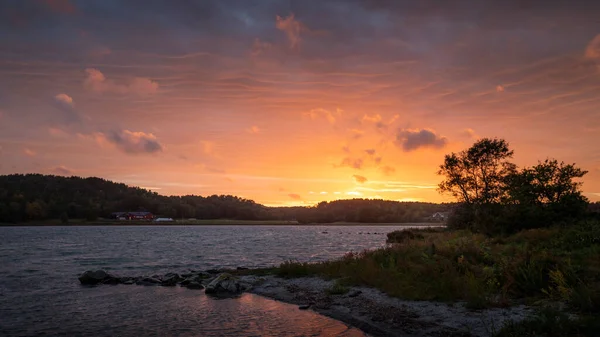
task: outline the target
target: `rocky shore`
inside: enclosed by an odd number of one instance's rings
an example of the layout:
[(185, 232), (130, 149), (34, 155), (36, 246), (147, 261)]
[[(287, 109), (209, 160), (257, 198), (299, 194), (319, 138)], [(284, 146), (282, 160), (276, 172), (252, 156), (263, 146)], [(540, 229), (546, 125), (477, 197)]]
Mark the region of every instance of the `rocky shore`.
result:
[(230, 273), (216, 270), (196, 271), (181, 274), (171, 273), (160, 275), (129, 277), (120, 277), (100, 270), (84, 272), (78, 279), (84, 285), (117, 284), (151, 286), (180, 286), (198, 290), (204, 289), (209, 296), (226, 297), (234, 297), (247, 292), (300, 306), (298, 310), (312, 310), (320, 314), (333, 318), (360, 329), (372, 336), (385, 336), (430, 337), (437, 336), (452, 337), (475, 336), (488, 337), (501, 328), (506, 321), (520, 321), (532, 313), (531, 308), (520, 306), (502, 309), (498, 308), (475, 311), (471, 311), (465, 308), (463, 303), (444, 303), (424, 301), (405, 301), (390, 297), (375, 289), (359, 287), (353, 287), (343, 294), (336, 295), (331, 290), (335, 282), (312, 277), (306, 278), (285, 279), (273, 276), (257, 276), (253, 275), (235, 276), (235, 271)]

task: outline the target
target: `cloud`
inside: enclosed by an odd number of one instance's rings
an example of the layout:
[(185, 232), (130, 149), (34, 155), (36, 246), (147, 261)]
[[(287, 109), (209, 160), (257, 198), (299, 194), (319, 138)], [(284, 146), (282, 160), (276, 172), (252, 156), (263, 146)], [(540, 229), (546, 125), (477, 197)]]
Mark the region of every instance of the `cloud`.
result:
[(496, 92), (500, 93), (505, 91), (505, 87), (501, 85), (497, 85), (496, 88)]
[(153, 94), (157, 92), (159, 87), (159, 84), (147, 78), (139, 77), (134, 77), (127, 80), (126, 83), (118, 83), (111, 79), (107, 79), (103, 73), (96, 69), (92, 68), (85, 69), (86, 75), (84, 82), (84, 86), (89, 90), (100, 93), (134, 94), (143, 95)]
[(69, 124), (75, 123), (79, 123), (83, 120), (80, 115), (76, 110), (74, 101), (72, 97), (64, 93), (59, 93), (54, 98), (54, 103), (55, 107), (63, 113), (63, 118), (65, 122)]
[(469, 139), (476, 139), (480, 138), (473, 129), (469, 128), (465, 128), (461, 133), (461, 135)]
[[(309, 111), (303, 114), (313, 120), (317, 119), (319, 116), (323, 116), (330, 124), (335, 124), (336, 120), (336, 117), (333, 112), (330, 111), (326, 109), (320, 108), (314, 108), (316, 109), (312, 109)], [(340, 116), (343, 110), (337, 109), (335, 115)]]
[(372, 156), (373, 155), (377, 152), (376, 151), (375, 149), (366, 149), (365, 151), (367, 154)]
[(354, 159), (349, 157), (347, 157), (343, 159), (340, 165), (337, 166), (340, 167), (351, 167), (355, 169), (362, 169), (364, 163), (363, 159), (358, 158)]
[(115, 146), (120, 150), (128, 154), (153, 154), (164, 151), (164, 147), (152, 133), (136, 132), (125, 130), (121, 130), (119, 131), (114, 131), (107, 133), (96, 133), (95, 136), (97, 142), (102, 145), (107, 143)]
[(287, 17), (280, 17), (278, 14), (276, 17), (276, 28), (281, 31), (285, 33), (289, 41), (291, 49), (298, 49), (301, 41), (301, 37), (300, 36), (301, 32), (306, 30), (305, 26), (297, 20), (295, 18), (294, 14), (291, 14)]
[(363, 122), (376, 123), (383, 121), (381, 115), (378, 114), (370, 115), (365, 114), (362, 119)]
[(65, 138), (69, 136), (69, 134), (65, 131), (59, 128), (50, 127), (49, 129), (48, 127), (48, 133), (52, 136), (56, 138)]
[(370, 123), (374, 124), (376, 128), (380, 131), (383, 129), (385, 129), (389, 126), (393, 124), (399, 117), (399, 115), (394, 115), (390, 120), (386, 121), (383, 118), (380, 114), (369, 115), (365, 114), (362, 119), (363, 124), (364, 123)]
[(590, 42), (587, 46), (584, 54), (585, 58), (593, 60), (600, 60), (600, 34), (598, 34)]
[(258, 38), (256, 38), (253, 43), (250, 54), (254, 57), (255, 57), (265, 53), (267, 51), (272, 48), (272, 44), (268, 42), (262, 41)]
[(364, 135), (364, 131), (357, 129), (349, 129), (349, 131), (352, 135), (351, 137), (354, 139), (359, 139)]
[(416, 150), (420, 148), (434, 148), (438, 149), (446, 146), (448, 142), (447, 138), (437, 135), (434, 130), (428, 129), (400, 129), (396, 135), (396, 145), (401, 147), (404, 151), (408, 152)]
[(388, 176), (391, 175), (396, 172), (395, 168), (394, 168), (390, 166), (382, 166), (384, 167), (380, 167), (380, 169), (384, 175)]
[(69, 176), (73, 175), (73, 171), (70, 169), (66, 167), (61, 165), (61, 166), (56, 167), (51, 170), (52, 173), (58, 175)]
[(357, 183), (363, 184), (364, 183), (368, 181), (369, 180), (365, 177), (360, 175), (353, 175), (353, 177)]
[(23, 149), (23, 153), (28, 156), (31, 157), (33, 157), (37, 155), (37, 151), (36, 153), (35, 151), (28, 148), (24, 148), (26, 149)]
[(257, 134), (260, 133), (260, 129), (256, 126), (251, 126), (250, 128), (246, 129), (246, 132), (253, 134)]
[(287, 195), (289, 196), (289, 197), (294, 200), (301, 200), (302, 198), (299, 194), (291, 193)]

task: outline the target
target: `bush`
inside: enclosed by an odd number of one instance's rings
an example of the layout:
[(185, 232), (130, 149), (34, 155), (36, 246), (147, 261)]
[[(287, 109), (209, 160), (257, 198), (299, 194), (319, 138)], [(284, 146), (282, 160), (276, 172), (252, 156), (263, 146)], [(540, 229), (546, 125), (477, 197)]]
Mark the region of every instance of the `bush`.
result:
[(424, 238), (422, 234), (406, 229), (407, 230), (402, 230), (391, 232), (387, 234), (387, 243), (402, 243), (411, 240), (419, 239), (423, 239)]
[(582, 337), (589, 336), (597, 336), (600, 329), (600, 325), (597, 319), (591, 317), (575, 319), (555, 309), (550, 308), (546, 308), (541, 310), (533, 317), (517, 323), (513, 322), (507, 323), (494, 337), (535, 337), (540, 336), (555, 337), (578, 336)]

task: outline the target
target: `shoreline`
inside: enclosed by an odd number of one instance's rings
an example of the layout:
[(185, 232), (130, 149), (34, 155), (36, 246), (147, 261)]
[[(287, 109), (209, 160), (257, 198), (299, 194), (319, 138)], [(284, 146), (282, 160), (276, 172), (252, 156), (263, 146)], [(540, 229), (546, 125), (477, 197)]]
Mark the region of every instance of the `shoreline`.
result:
[(184, 287), (194, 291), (203, 291), (205, 295), (214, 299), (237, 298), (246, 292), (273, 300), (298, 306), (298, 310), (311, 310), (318, 314), (334, 319), (374, 337), (400, 336), (413, 337), (490, 337), (507, 322), (519, 322), (527, 318), (534, 312), (534, 308), (521, 305), (505, 308), (489, 308), (475, 311), (467, 309), (464, 302), (410, 301), (392, 297), (374, 288), (358, 286), (348, 288), (343, 292), (333, 291), (336, 281), (316, 277), (284, 278), (268, 273), (261, 275), (254, 270), (240, 269), (236, 270), (218, 270), (196, 271), (185, 274), (169, 273), (161, 275), (130, 277), (121, 277), (109, 274), (104, 271), (87, 271), (78, 278), (83, 286), (110, 285)]
[[(287, 279), (274, 276), (260, 277), (258, 283), (247, 292), (283, 302), (300, 306), (307, 309), (342, 322), (351, 327), (357, 328), (372, 336), (395, 336), (418, 337), (440, 336), (449, 337), (488, 337), (508, 321), (519, 322), (533, 313), (533, 308), (522, 305), (505, 308), (493, 308), (475, 311), (466, 309), (463, 302), (408, 301), (391, 297), (374, 288), (360, 287), (350, 287), (346, 294), (333, 295), (326, 292), (333, 286), (334, 282), (315, 277)], [(249, 277), (240, 277), (243, 281)]]
[(304, 224), (278, 221), (274, 222), (262, 221), (218, 221), (193, 223), (185, 222), (153, 222), (149, 221), (145, 222), (130, 222), (126, 221), (104, 222), (88, 222), (66, 223), (68, 224), (50, 222), (20, 223), (15, 224), (5, 223), (0, 223), (0, 227), (127, 227), (150, 226), (175, 227), (215, 226), (272, 226), (283, 227), (287, 226), (300, 227), (304, 226), (309, 227), (367, 227), (375, 226), (388, 227), (445, 227), (445, 223), (352, 223), (308, 223)]

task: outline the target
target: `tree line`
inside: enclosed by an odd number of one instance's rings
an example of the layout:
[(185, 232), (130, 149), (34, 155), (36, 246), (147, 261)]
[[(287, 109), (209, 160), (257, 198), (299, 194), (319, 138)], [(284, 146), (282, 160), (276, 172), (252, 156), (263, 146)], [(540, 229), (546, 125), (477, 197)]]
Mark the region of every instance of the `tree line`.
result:
[(450, 210), (451, 205), (442, 205), (430, 203), (359, 199), (322, 202), (312, 207), (267, 207), (250, 200), (229, 195), (198, 196), (194, 195), (180, 196), (164, 196), (148, 190), (98, 178), (66, 177), (36, 174), (16, 174), (0, 176), (0, 223), (18, 223), (59, 219), (66, 221), (74, 219), (85, 219), (91, 221), (101, 218), (108, 218), (112, 212), (131, 211), (148, 211), (157, 216), (178, 219), (190, 219), (285, 220), (296, 220), (302, 223), (353, 222), (420, 222), (434, 213)]

